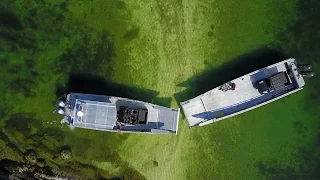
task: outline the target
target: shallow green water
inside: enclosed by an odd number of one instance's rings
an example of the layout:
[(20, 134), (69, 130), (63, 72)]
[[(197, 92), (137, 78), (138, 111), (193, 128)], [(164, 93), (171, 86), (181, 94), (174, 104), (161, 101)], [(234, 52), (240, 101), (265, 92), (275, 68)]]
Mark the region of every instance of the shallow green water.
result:
[[(10, 1), (6, 0), (0, 5), (0, 98), (0, 128), (0, 157), (24, 162), (23, 155), (27, 150), (33, 149), (50, 166), (57, 168), (67, 168), (88, 178), (115, 177), (160, 179), (319, 179), (319, 121), (320, 113), (318, 73), (320, 65), (319, 61), (318, 44), (320, 40), (318, 17), (320, 4), (316, 1), (245, 1), (238, 3), (231, 1), (140, 1), (84, 1), (40, 0), (29, 2), (21, 0)], [(200, 128), (188, 129), (185, 120), (181, 117), (178, 136), (162, 136), (128, 135), (77, 129), (71, 130), (65, 126), (60, 125), (60, 117), (52, 113), (56, 100), (61, 94), (72, 91), (120, 96), (176, 107), (178, 102), (195, 96), (241, 75), (282, 60), (288, 57), (294, 57), (300, 62), (311, 63), (316, 73), (316, 77), (306, 80), (307, 85), (303, 91), (258, 109), (221, 122)], [(63, 161), (59, 156), (59, 152), (66, 147), (71, 149), (73, 157), (71, 163)]]

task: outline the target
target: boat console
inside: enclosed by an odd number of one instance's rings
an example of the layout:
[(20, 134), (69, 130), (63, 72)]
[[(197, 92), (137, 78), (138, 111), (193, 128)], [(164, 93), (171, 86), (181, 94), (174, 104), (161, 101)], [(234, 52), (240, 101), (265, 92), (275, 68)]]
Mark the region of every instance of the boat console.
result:
[(286, 86), (290, 85), (291, 83), (291, 81), (287, 73), (285, 72), (280, 72), (274, 75), (269, 78), (259, 81), (257, 84), (258, 89), (261, 94), (264, 94), (275, 91), (280, 91), (286, 88)]
[(132, 125), (145, 124), (147, 123), (147, 119), (148, 111), (147, 109), (137, 109), (129, 108), (124, 106), (120, 106), (117, 115), (117, 121), (121, 123)]

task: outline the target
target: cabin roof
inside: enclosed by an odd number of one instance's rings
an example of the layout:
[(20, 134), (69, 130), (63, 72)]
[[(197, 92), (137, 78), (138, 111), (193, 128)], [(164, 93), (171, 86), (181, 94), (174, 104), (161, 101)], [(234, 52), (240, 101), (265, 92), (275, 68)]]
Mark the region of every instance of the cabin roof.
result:
[[(77, 99), (75, 105), (74, 117), (73, 125), (78, 126), (91, 128), (108, 129), (113, 129), (117, 120), (116, 115), (117, 117), (117, 111), (116, 106), (114, 103), (102, 102), (93, 101)], [(82, 112), (84, 116), (79, 116), (78, 112)]]

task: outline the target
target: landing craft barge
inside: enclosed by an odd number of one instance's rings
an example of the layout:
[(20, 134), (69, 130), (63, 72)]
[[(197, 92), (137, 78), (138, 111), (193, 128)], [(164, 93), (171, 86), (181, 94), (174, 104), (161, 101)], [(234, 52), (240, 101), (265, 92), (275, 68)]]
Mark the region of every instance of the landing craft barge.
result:
[(130, 99), (110, 96), (74, 93), (70, 93), (63, 98), (59, 100), (58, 105), (57, 113), (63, 115), (64, 117), (63, 121), (74, 127), (84, 128), (104, 131), (140, 133), (151, 133), (156, 134), (173, 133), (177, 134), (178, 130), (179, 109), (168, 108), (157, 105)]
[(314, 75), (311, 71), (311, 65), (303, 64), (305, 65), (298, 65), (295, 59), (289, 59), (261, 69), (248, 74), (233, 80), (211, 90), (195, 98), (180, 103), (189, 125), (189, 127), (202, 126), (228, 118), (245, 112), (251, 110), (269, 103), (301, 90), (305, 84), (303, 76), (309, 77)]

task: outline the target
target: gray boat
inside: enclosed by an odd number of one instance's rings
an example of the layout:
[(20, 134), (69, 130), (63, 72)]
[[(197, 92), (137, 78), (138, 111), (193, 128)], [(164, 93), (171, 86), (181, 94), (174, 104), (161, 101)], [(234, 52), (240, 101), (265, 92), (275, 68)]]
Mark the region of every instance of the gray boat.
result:
[(130, 99), (110, 96), (109, 96), (75, 93), (70, 93), (59, 100), (58, 107), (55, 112), (64, 116), (63, 122), (67, 122), (70, 126), (104, 131), (118, 132), (145, 133), (162, 134), (169, 133), (173, 133), (177, 134), (178, 130), (178, 123), (180, 110), (165, 107), (157, 105)]
[(295, 59), (287, 59), (287, 60), (271, 65), (238, 78), (224, 84), (194, 98), (180, 103), (187, 120), (190, 128), (196, 126), (202, 126), (228, 118), (248, 111), (272, 102), (301, 90), (305, 84), (303, 76), (312, 77), (314, 72), (311, 72), (311, 65), (306, 64), (302, 65), (298, 65)]

